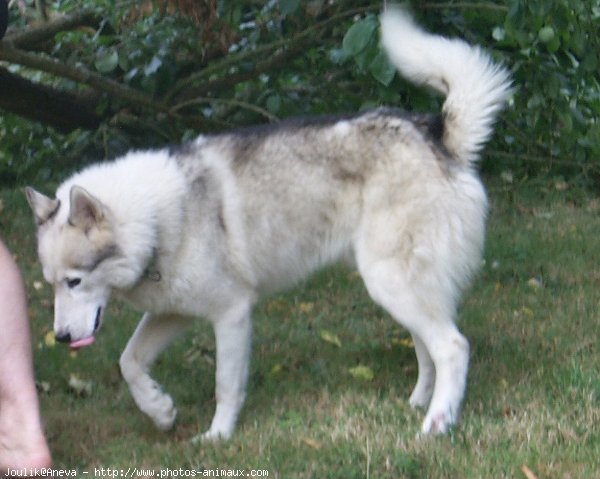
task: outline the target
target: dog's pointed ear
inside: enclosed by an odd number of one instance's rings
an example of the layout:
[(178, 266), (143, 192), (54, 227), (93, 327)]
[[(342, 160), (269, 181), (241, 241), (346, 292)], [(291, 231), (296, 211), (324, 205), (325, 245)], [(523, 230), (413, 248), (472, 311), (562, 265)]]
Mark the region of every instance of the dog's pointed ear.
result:
[(60, 206), (60, 201), (57, 199), (52, 199), (30, 187), (25, 187), (25, 194), (28, 202), (34, 214), (37, 224), (40, 225), (46, 222), (56, 214)]
[(87, 232), (93, 227), (99, 224), (104, 218), (104, 209), (102, 203), (83, 188), (79, 186), (73, 186), (70, 191), (70, 210), (68, 220), (69, 224), (78, 227)]

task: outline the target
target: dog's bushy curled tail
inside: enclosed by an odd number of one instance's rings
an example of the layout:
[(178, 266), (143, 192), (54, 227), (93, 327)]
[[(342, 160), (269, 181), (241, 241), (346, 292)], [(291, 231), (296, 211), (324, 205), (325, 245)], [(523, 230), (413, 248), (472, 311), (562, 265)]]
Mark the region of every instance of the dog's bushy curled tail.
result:
[(470, 45), (459, 39), (449, 39), (426, 32), (416, 25), (410, 15), (396, 6), (384, 12), (381, 17), (381, 42), (392, 63), (404, 77), (418, 84), (426, 84), (447, 96), (443, 106), (444, 128), (443, 143), (449, 151), (459, 162), (469, 164), (477, 160), (479, 152), (491, 135), (493, 124), (497, 115), (504, 105), (511, 92), (511, 84), (509, 72), (504, 68), (492, 62), (491, 58), (479, 48)]

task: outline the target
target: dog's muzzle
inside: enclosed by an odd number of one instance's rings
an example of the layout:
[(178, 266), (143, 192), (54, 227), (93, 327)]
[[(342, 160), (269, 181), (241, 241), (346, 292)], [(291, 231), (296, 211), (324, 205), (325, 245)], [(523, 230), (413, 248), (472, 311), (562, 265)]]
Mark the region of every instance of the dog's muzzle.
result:
[(97, 310), (95, 320), (93, 333), (89, 337), (80, 339), (72, 342), (71, 334), (67, 333), (62, 335), (58, 335), (55, 339), (59, 342), (64, 343), (69, 343), (71, 349), (76, 350), (82, 347), (90, 345), (96, 340), (94, 336), (96, 332), (100, 327), (102, 311), (102, 307), (98, 307)]
[(63, 343), (70, 343), (71, 341), (71, 335), (72, 334), (68, 333), (67, 334), (55, 336), (56, 341)]

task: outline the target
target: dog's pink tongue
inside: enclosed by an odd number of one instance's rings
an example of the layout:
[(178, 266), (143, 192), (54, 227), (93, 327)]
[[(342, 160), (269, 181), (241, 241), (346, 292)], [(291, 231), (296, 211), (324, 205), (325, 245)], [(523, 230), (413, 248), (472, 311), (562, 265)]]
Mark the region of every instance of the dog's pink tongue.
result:
[(71, 350), (76, 350), (83, 347), (91, 345), (95, 340), (95, 338), (92, 334), (92, 336), (75, 341), (71, 342), (69, 346)]

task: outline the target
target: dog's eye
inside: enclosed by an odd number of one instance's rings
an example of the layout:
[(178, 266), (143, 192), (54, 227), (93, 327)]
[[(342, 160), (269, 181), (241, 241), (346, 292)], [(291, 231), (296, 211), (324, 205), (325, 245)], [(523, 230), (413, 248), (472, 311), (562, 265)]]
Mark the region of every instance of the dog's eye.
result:
[(79, 278), (67, 278), (66, 281), (67, 286), (71, 289), (75, 287), (81, 283), (81, 279)]

